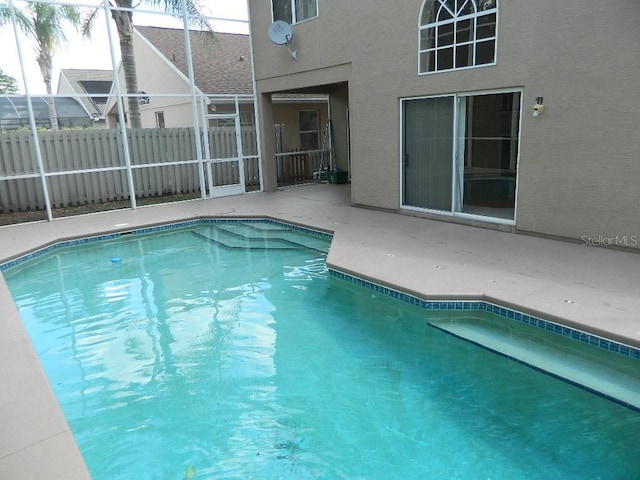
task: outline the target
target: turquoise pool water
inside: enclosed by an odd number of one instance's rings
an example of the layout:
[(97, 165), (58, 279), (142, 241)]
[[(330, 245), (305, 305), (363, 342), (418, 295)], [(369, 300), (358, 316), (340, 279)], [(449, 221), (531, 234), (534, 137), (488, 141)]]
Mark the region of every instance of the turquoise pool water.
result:
[(640, 413), (539, 372), (429, 326), (429, 320), (459, 333), (469, 321), (494, 322), (488, 312), (431, 313), (329, 276), (324, 262), (329, 240), (261, 221), (180, 229), (57, 250), (6, 270), (4, 275), (94, 479), (449, 479), (636, 479), (640, 468)]

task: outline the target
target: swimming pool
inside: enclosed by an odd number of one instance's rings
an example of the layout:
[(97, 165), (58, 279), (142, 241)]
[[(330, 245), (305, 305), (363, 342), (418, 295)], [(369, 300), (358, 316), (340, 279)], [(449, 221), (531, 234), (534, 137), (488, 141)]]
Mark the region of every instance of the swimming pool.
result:
[(495, 320), (488, 311), (433, 312), (329, 275), (324, 262), (329, 238), (258, 221), (214, 223), (152, 232), (51, 251), (3, 272), (94, 478), (532, 478), (632, 478), (640, 465), (635, 453), (640, 435), (638, 412), (531, 369), (429, 326), (429, 319), (445, 328), (448, 318)]

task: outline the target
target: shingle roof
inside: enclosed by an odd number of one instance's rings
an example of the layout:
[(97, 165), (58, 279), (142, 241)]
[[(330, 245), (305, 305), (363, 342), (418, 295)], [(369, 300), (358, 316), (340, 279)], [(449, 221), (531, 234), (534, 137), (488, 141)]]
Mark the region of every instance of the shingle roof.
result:
[[(206, 94), (252, 94), (251, 60), (250, 55), (250, 43), (248, 35), (216, 32), (213, 41), (202, 38), (201, 32), (190, 31), (190, 40), (193, 62), (195, 85)], [(184, 33), (182, 29), (141, 26), (134, 27), (187, 77), (188, 73), (184, 43)]]
[[(113, 78), (113, 74), (112, 70), (85, 69), (62, 69), (60, 74), (66, 77), (75, 92), (82, 95), (91, 94), (93, 97), (78, 97), (78, 99), (85, 107), (90, 114), (96, 114), (103, 115), (106, 102), (102, 100), (110, 93)], [(101, 85), (100, 90), (92, 89), (87, 89), (87, 84)]]

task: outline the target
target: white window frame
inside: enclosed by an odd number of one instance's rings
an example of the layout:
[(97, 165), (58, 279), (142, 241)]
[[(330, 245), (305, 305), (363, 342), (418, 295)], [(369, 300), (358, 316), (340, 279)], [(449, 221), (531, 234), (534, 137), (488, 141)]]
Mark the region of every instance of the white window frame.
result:
[(305, 18), (299, 20), (297, 17), (296, 6), (296, 0), (271, 0), (272, 14), (272, 21), (276, 21), (274, 13), (275, 12), (274, 3), (279, 1), (284, 2), (290, 1), (291, 14), (292, 18), (290, 24), (293, 25), (307, 21), (318, 17), (319, 13), (319, 9), (318, 0), (313, 0), (316, 4), (316, 15), (311, 17)]
[[(457, 12), (453, 12), (445, 5), (448, 0), (424, 0), (420, 12), (418, 20), (418, 31), (417, 66), (419, 75), (426, 75), (444, 72), (491, 66), (496, 65), (498, 52), (498, 38), (499, 10), (498, 0), (459, 0)], [(423, 37), (429, 29), (437, 29), (449, 25), (453, 25), (453, 42), (441, 47), (435, 43), (438, 38), (434, 38), (434, 45), (423, 48), (422, 41)], [(493, 61), (485, 63), (476, 64), (476, 47), (481, 43), (494, 42)], [(495, 14), (495, 31), (493, 36), (477, 38), (478, 20)], [(470, 20), (473, 26), (473, 36), (468, 40), (458, 42), (456, 25), (460, 22)], [(472, 60), (468, 65), (456, 67), (456, 53), (459, 47), (469, 47)], [(452, 68), (438, 68), (438, 51), (452, 48)], [(438, 9), (433, 22), (422, 24), (424, 12), (427, 3), (433, 3)], [(423, 56), (432, 55), (435, 65), (433, 70), (429, 70), (426, 62), (422, 61)], [(494, 6), (485, 10), (478, 11), (478, 4), (487, 1), (494, 2)], [(462, 9), (468, 5), (473, 5), (474, 14), (462, 14)], [(441, 13), (444, 9), (451, 18), (439, 20)]]
[(166, 121), (164, 113), (164, 111), (156, 111), (155, 113), (156, 127), (159, 128), (166, 128)]
[[(310, 110), (307, 109), (298, 111), (299, 123), (299, 140), (301, 150), (303, 145), (302, 138), (303, 134), (315, 134), (316, 142), (316, 149), (320, 149), (320, 112), (317, 110)], [(302, 130), (302, 125), (300, 121), (301, 113), (311, 113), (315, 115), (316, 123), (316, 129), (308, 130)]]

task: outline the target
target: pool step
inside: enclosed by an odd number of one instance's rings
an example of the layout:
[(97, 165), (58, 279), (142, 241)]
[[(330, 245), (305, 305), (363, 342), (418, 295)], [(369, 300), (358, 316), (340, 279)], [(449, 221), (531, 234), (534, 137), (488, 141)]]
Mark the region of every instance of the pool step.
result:
[(209, 226), (194, 230), (193, 234), (227, 248), (241, 249), (272, 250), (294, 250), (302, 248), (314, 250), (323, 253), (327, 253), (329, 245), (326, 239), (316, 238), (281, 228), (277, 229), (271, 228), (256, 228), (252, 225), (238, 224), (228, 224)]
[(524, 364), (557, 377), (629, 407), (640, 410), (640, 374), (637, 367), (637, 360), (632, 359), (530, 326), (506, 319), (492, 318), (484, 312), (479, 312), (477, 317), (468, 317), (461, 319), (446, 318), (428, 320), (429, 325), (457, 337), (464, 339)]
[[(323, 253), (328, 253), (330, 241), (326, 238), (315, 236), (299, 231), (293, 230), (289, 227), (285, 226), (278, 226), (263, 222), (241, 224), (246, 228), (239, 228), (241, 234), (248, 238), (270, 238), (283, 240), (302, 247), (317, 250)], [(220, 227), (226, 228), (228, 232), (231, 225), (221, 226)]]

